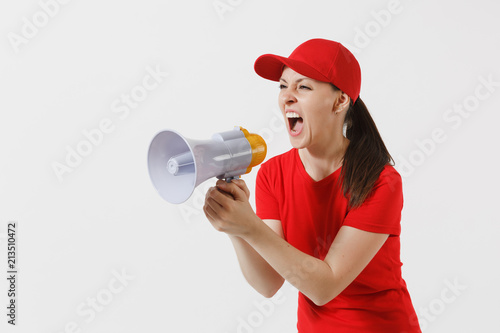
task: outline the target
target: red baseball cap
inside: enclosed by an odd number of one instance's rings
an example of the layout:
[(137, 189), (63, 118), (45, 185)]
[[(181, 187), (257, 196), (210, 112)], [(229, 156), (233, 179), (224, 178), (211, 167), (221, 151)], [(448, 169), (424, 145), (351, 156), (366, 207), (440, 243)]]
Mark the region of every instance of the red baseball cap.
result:
[(358, 62), (352, 53), (340, 43), (334, 41), (323, 39), (311, 39), (298, 46), (291, 54), (288, 58), (271, 54), (265, 54), (261, 56), (255, 61), (254, 68), (257, 74), (264, 78), (278, 82), (281, 77), (284, 65), (305, 76), (324, 82), (330, 82), (347, 94), (354, 103), (357, 99), (359, 95), (361, 84), (361, 70)]

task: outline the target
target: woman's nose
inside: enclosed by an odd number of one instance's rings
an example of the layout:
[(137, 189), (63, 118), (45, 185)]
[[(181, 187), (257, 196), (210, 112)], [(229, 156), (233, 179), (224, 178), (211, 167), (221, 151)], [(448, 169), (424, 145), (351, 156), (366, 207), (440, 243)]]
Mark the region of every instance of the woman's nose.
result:
[(289, 90), (285, 90), (287, 91), (283, 91), (282, 94), (281, 99), (282, 97), (282, 102), (285, 104), (289, 104), (297, 102), (296, 101), (296, 96)]

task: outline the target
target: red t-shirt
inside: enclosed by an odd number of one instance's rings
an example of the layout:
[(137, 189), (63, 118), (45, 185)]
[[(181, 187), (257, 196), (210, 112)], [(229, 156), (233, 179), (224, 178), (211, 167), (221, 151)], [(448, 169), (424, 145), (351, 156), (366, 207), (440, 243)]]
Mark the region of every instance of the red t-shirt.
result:
[(306, 173), (299, 156), (296, 148), (271, 159), (261, 165), (257, 178), (256, 189), (256, 201), (257, 215), (262, 219), (275, 219), (281, 221), (286, 241), (303, 252), (320, 259), (324, 259), (340, 227), (344, 225), (371, 232), (391, 234), (390, 236), (372, 260), (348, 287), (334, 299), (323, 306), (317, 306), (299, 291), (297, 328), (300, 333), (352, 332), (362, 332), (407, 333), (420, 332), (417, 318), (404, 280), (401, 273), (400, 249), (401, 213), (403, 202), (401, 177), (392, 166), (386, 166), (381, 173), (370, 195), (361, 206), (355, 209), (350, 209), (337, 181), (340, 174), (340, 168), (324, 179), (316, 182)]

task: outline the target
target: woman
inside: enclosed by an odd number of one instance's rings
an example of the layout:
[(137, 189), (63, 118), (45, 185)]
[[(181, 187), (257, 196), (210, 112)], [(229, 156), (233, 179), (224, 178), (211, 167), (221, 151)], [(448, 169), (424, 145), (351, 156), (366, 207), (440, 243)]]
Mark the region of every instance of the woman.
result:
[(401, 177), (391, 165), (392, 160), (365, 105), (359, 97), (361, 78), (359, 64), (353, 55), (339, 43), (323, 39), (314, 39), (301, 44), (288, 58), (267, 54), (257, 58), (255, 65), (256, 73), (265, 78), (280, 82), (279, 105), (287, 124), (292, 150), (268, 160), (259, 170), (256, 187), (256, 215), (248, 201), (249, 191), (243, 180), (233, 180), (231, 184), (220, 181), (208, 191), (204, 208), (206, 216), (217, 230), (227, 233), (232, 240), (244, 277), (258, 292), (267, 297), (273, 296), (286, 280), (299, 290), (298, 317), (298, 329), (299, 333), (321, 332), (420, 332), (417, 318), (401, 272), (400, 251), (400, 221), (403, 202)]

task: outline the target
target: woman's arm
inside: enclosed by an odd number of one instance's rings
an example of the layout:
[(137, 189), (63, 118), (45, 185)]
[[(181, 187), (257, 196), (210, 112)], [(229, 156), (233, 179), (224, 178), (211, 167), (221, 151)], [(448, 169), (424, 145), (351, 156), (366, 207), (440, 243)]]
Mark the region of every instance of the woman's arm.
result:
[[(271, 297), (280, 289), (284, 282), (283, 277), (277, 273), (261, 255), (241, 237), (232, 234), (228, 234), (231, 240), (236, 253), (240, 268), (247, 282), (259, 293), (266, 297)], [(280, 237), (284, 238), (283, 230), (281, 225), (281, 221), (277, 220), (264, 220), (260, 222), (265, 224)], [(239, 185), (248, 201), (250, 193), (247, 187), (243, 186), (244, 182), (235, 182)], [(218, 192), (229, 198), (234, 199), (234, 197), (228, 193), (224, 192)], [(222, 186), (225, 182), (219, 180), (218, 184)], [(208, 191), (207, 198), (208, 198), (210, 191)]]
[[(266, 297), (271, 297), (280, 289), (284, 282), (283, 277), (275, 271), (273, 267), (257, 252), (256, 252), (254, 248), (247, 243), (247, 241), (238, 236), (229, 235), (234, 247), (242, 273), (249, 284), (259, 293)], [(279, 238), (283, 239), (283, 233), (280, 220), (262, 220)]]
[(241, 238), (259, 254), (276, 272), (299, 290), (316, 304), (321, 306), (333, 299), (353, 281), (372, 259), (388, 238), (387, 234), (372, 233), (346, 226), (341, 227), (324, 261), (318, 259), (302, 252), (293, 247), (259, 219), (248, 202), (248, 198), (245, 193), (246, 186), (239, 180), (232, 184), (222, 183), (217, 183), (218, 187), (225, 192), (230, 193), (232, 197), (224, 194), (216, 188), (212, 188), (207, 194), (206, 203), (204, 209), (209, 220), (216, 229)]
[(389, 235), (368, 232), (347, 226), (341, 227), (329, 250), (328, 254), (323, 261), (298, 250), (282, 239), (273, 234), (270, 230), (256, 223), (253, 231), (248, 234), (245, 239), (278, 273), (319, 306), (326, 304), (342, 292), (363, 270), (379, 250), (387, 239)]

